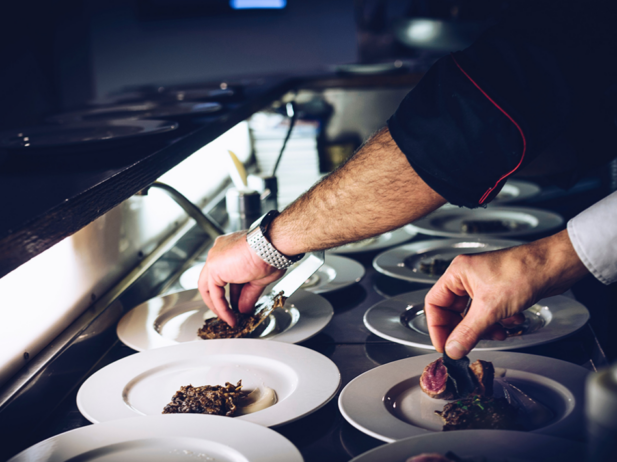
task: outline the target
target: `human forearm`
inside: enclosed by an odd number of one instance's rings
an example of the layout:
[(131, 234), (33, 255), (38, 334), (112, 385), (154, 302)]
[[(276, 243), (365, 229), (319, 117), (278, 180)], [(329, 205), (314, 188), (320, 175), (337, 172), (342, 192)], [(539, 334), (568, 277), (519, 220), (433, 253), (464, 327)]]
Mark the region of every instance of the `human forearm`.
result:
[(276, 248), (284, 254), (293, 255), (309, 251), (333, 247), (377, 235), (404, 225), (428, 213), (445, 203), (444, 199), (427, 185), (415, 172), (404, 155), (399, 149), (386, 128), (377, 134), (342, 167), (317, 184), (292, 204), (273, 222), (269, 232), (269, 237)]

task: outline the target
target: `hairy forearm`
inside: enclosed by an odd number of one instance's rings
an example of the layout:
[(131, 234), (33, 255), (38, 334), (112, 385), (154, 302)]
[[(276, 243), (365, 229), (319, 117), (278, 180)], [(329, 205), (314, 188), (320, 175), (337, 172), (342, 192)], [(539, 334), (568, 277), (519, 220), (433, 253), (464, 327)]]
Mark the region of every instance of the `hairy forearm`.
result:
[(288, 207), (271, 225), (269, 236), (274, 246), (284, 254), (293, 255), (309, 251), (329, 248), (377, 235), (402, 226), (430, 212), (445, 203), (444, 199), (427, 185), (416, 173), (391, 137), (388, 129), (384, 128), (372, 138), (342, 167), (325, 178)]

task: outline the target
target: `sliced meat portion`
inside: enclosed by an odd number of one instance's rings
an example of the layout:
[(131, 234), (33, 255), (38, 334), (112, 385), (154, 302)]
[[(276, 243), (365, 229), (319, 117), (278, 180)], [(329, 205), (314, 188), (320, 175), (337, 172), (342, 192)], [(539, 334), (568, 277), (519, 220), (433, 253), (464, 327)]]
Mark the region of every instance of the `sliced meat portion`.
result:
[(441, 357), (426, 366), (420, 378), (420, 386), (423, 392), (432, 398), (439, 399), (454, 399), (455, 397), (453, 387), (450, 380), (448, 380), (448, 373)]
[(495, 373), (493, 364), (490, 362), (481, 360), (477, 360), (469, 366), (469, 368), (473, 374), (476, 382), (476, 387), (472, 394), (489, 397), (493, 396), (493, 389), (494, 375)]

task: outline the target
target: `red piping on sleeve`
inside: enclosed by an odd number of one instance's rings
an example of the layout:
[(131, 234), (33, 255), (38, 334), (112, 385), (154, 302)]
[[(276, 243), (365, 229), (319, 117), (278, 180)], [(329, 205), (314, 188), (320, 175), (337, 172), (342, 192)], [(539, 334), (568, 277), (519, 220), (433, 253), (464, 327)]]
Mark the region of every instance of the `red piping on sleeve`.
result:
[(520, 160), (516, 167), (509, 172), (501, 176), (494, 186), (488, 189), (480, 199), (479, 204), (483, 204), (490, 194), (498, 187), (499, 183), (512, 174), (520, 167), (524, 159), (526, 151), (526, 139), (522, 129), (513, 118), (490, 97), (464, 70), (452, 54), (450, 56), (458, 68), (485, 97), (509, 119), (516, 127), (519, 131), (523, 141), (523, 149)]

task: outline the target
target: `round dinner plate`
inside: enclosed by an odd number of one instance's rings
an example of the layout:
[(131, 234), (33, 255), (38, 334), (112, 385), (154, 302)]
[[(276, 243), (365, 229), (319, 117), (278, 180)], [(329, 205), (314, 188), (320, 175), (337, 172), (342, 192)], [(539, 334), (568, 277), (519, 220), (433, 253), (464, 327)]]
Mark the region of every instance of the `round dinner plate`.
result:
[(450, 261), (460, 254), (469, 254), (486, 252), (520, 245), (524, 242), (507, 240), (470, 238), (461, 238), (457, 239), (442, 239), (421, 241), (400, 246), (390, 249), (376, 256), (373, 263), (375, 269), (385, 275), (408, 281), (429, 284), (435, 284), (441, 275), (432, 275), (422, 269), (422, 265), (429, 265), (435, 260), (441, 260)]
[[(142, 351), (189, 342), (211, 342), (197, 336), (198, 329), (202, 327), (205, 319), (216, 316), (204, 303), (197, 289), (193, 289), (153, 298), (139, 305), (124, 315), (117, 327), (117, 334), (120, 340), (128, 346), (138, 351)], [(263, 328), (259, 327), (252, 335), (260, 339), (272, 340), (288, 343), (299, 343), (319, 333), (330, 321), (334, 312), (331, 304), (321, 296), (299, 289), (285, 302), (284, 308), (274, 310)]]
[(444, 455), (448, 450), (463, 459), (481, 460), (485, 462), (543, 462), (550, 460), (565, 462), (579, 462), (585, 460), (586, 449), (583, 443), (540, 434), (501, 430), (463, 430), (459, 431), (435, 433), (408, 438), (378, 447), (355, 458), (350, 462), (406, 462), (409, 458), (425, 453), (435, 453)]
[(537, 184), (522, 180), (512, 179), (507, 181), (501, 190), (497, 195), (490, 203), (489, 205), (499, 205), (526, 200), (536, 196), (541, 192), (541, 188)]
[[(525, 207), (491, 207), (484, 209), (477, 209), (455, 208), (439, 209), (405, 227), (411, 231), (431, 236), (452, 237), (492, 237), (515, 238), (544, 233), (555, 230), (563, 225), (564, 221), (561, 216), (553, 212)], [(499, 221), (511, 229), (492, 232), (466, 233), (462, 232), (462, 224), (471, 221), (478, 222), (485, 221), (490, 222)]]
[[(436, 353), (413, 357), (385, 364), (360, 375), (345, 387), (339, 397), (339, 408), (344, 417), (351, 425), (370, 436), (387, 442), (391, 442), (414, 436), (441, 431), (443, 425), (440, 417), (433, 412), (442, 409), (448, 401), (430, 398), (420, 389), (419, 380), (424, 368), (443, 355)], [(553, 414), (553, 418), (532, 432), (577, 439), (583, 439), (585, 433), (583, 409), (585, 381), (589, 371), (579, 366), (563, 361), (536, 355), (507, 352), (473, 352), (468, 355), (471, 362), (480, 359), (492, 362), (494, 366), (506, 369), (506, 379), (529, 396), (549, 408)], [(501, 386), (495, 385), (496, 396)]]
[(122, 142), (132, 141), (140, 138), (163, 134), (177, 129), (178, 123), (162, 120), (111, 120), (94, 122), (63, 125), (49, 125), (29, 127), (7, 131), (0, 133), (0, 147), (8, 149), (25, 151), (41, 149), (57, 148), (69, 146), (82, 146), (105, 145)]
[(9, 462), (24, 462), (38, 460), (52, 461), (143, 462), (207, 461), (226, 462), (303, 462), (302, 456), (291, 442), (276, 432), (258, 425), (236, 419), (218, 416), (190, 415), (160, 415), (156, 416), (139, 417), (87, 426), (63, 433), (38, 443), (15, 456)]
[[(490, 340), (481, 340), (473, 351), (492, 351), (518, 349), (545, 344), (570, 335), (584, 326), (589, 319), (589, 312), (585, 306), (571, 298), (560, 295), (542, 299), (524, 312), (525, 320), (522, 333), (509, 336), (504, 341)], [(364, 316), (364, 323), (368, 330), (380, 337), (394, 342), (418, 348), (434, 350), (429, 335), (424, 309), (424, 298), (430, 289), (424, 289), (403, 294), (381, 301), (368, 309)]]
[(344, 254), (351, 254), (379, 250), (404, 243), (417, 235), (418, 232), (406, 226), (374, 237), (327, 250), (327, 253)]
[(97, 107), (71, 112), (63, 113), (52, 116), (47, 119), (49, 122), (62, 124), (80, 122), (125, 119), (171, 119), (203, 116), (221, 111), (223, 107), (220, 103), (214, 102), (187, 102), (161, 103), (153, 101), (145, 101), (137, 103)]
[(334, 397), (340, 385), (340, 374), (335, 364), (325, 356), (307, 348), (291, 344), (276, 342), (266, 342), (255, 339), (225, 339), (189, 343), (137, 353), (110, 364), (89, 377), (77, 392), (77, 404), (80, 411), (88, 421), (96, 423), (139, 416), (160, 414), (181, 386), (224, 385), (227, 381), (235, 385), (240, 379), (244, 390), (271, 388), (277, 394), (277, 403), (260, 411), (233, 418), (271, 427), (290, 423), (319, 409)]
[[(332, 254), (325, 254), (325, 263), (300, 287), (303, 289), (313, 293), (325, 293), (330, 292), (348, 287), (360, 281), (365, 273), (364, 266), (352, 259)], [(180, 285), (185, 289), (191, 289), (196, 288), (199, 275), (203, 267), (203, 263), (199, 263), (185, 271), (182, 275), (179, 280)]]

